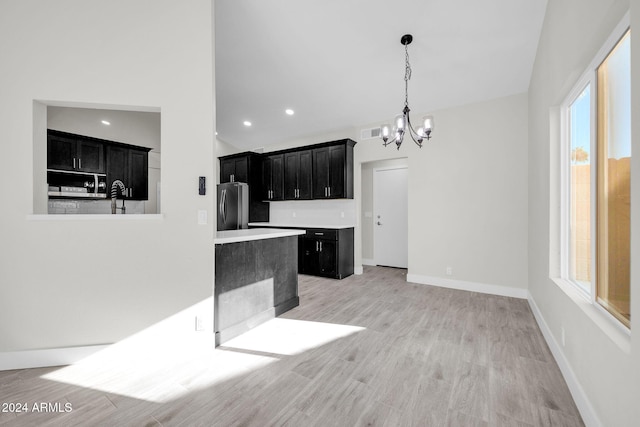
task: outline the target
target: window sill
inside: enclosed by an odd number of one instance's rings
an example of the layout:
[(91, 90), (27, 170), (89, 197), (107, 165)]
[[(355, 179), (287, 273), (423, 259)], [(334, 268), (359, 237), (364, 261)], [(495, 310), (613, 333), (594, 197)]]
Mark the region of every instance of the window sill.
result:
[(25, 216), (27, 220), (32, 221), (92, 221), (97, 220), (120, 221), (139, 220), (150, 221), (160, 221), (164, 219), (164, 214), (124, 214), (126, 215), (118, 214), (114, 215), (110, 214), (33, 214)]
[(556, 285), (577, 305), (594, 324), (622, 350), (627, 354), (631, 354), (631, 331), (611, 315), (602, 308), (596, 306), (596, 303), (592, 303), (588, 297), (577, 289), (575, 285), (561, 278), (551, 278)]

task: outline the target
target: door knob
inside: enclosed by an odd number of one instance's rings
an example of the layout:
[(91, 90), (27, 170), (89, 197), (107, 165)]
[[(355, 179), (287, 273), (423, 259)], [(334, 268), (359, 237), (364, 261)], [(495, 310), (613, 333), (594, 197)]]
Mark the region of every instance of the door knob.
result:
[(378, 220), (377, 225), (381, 225), (383, 224), (379, 221)]

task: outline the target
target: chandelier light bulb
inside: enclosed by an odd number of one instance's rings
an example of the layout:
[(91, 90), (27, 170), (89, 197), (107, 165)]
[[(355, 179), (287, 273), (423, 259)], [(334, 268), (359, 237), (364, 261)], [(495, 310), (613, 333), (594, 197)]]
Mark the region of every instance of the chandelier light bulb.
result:
[(428, 137), (433, 130), (434, 128), (434, 121), (433, 116), (428, 115), (430, 116), (425, 116), (423, 119), (423, 126), (427, 135)]
[(391, 129), (390, 125), (386, 124), (385, 124), (381, 126), (381, 135), (382, 139), (386, 142), (388, 139), (391, 133)]

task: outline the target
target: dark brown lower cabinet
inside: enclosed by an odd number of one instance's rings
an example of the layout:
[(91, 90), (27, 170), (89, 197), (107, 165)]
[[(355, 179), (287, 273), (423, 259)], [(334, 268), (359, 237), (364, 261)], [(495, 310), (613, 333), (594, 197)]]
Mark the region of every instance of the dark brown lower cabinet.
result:
[(307, 229), (306, 234), (299, 237), (299, 273), (304, 274), (341, 279), (353, 274), (354, 268), (354, 259), (353, 255), (354, 243), (354, 228), (347, 228), (345, 229)]

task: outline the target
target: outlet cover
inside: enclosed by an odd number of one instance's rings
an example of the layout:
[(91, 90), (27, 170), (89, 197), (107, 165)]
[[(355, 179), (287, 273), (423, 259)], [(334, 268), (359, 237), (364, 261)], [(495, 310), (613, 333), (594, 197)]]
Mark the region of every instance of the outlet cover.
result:
[(204, 331), (204, 324), (203, 317), (201, 316), (196, 316), (195, 319), (195, 330), (198, 331)]

